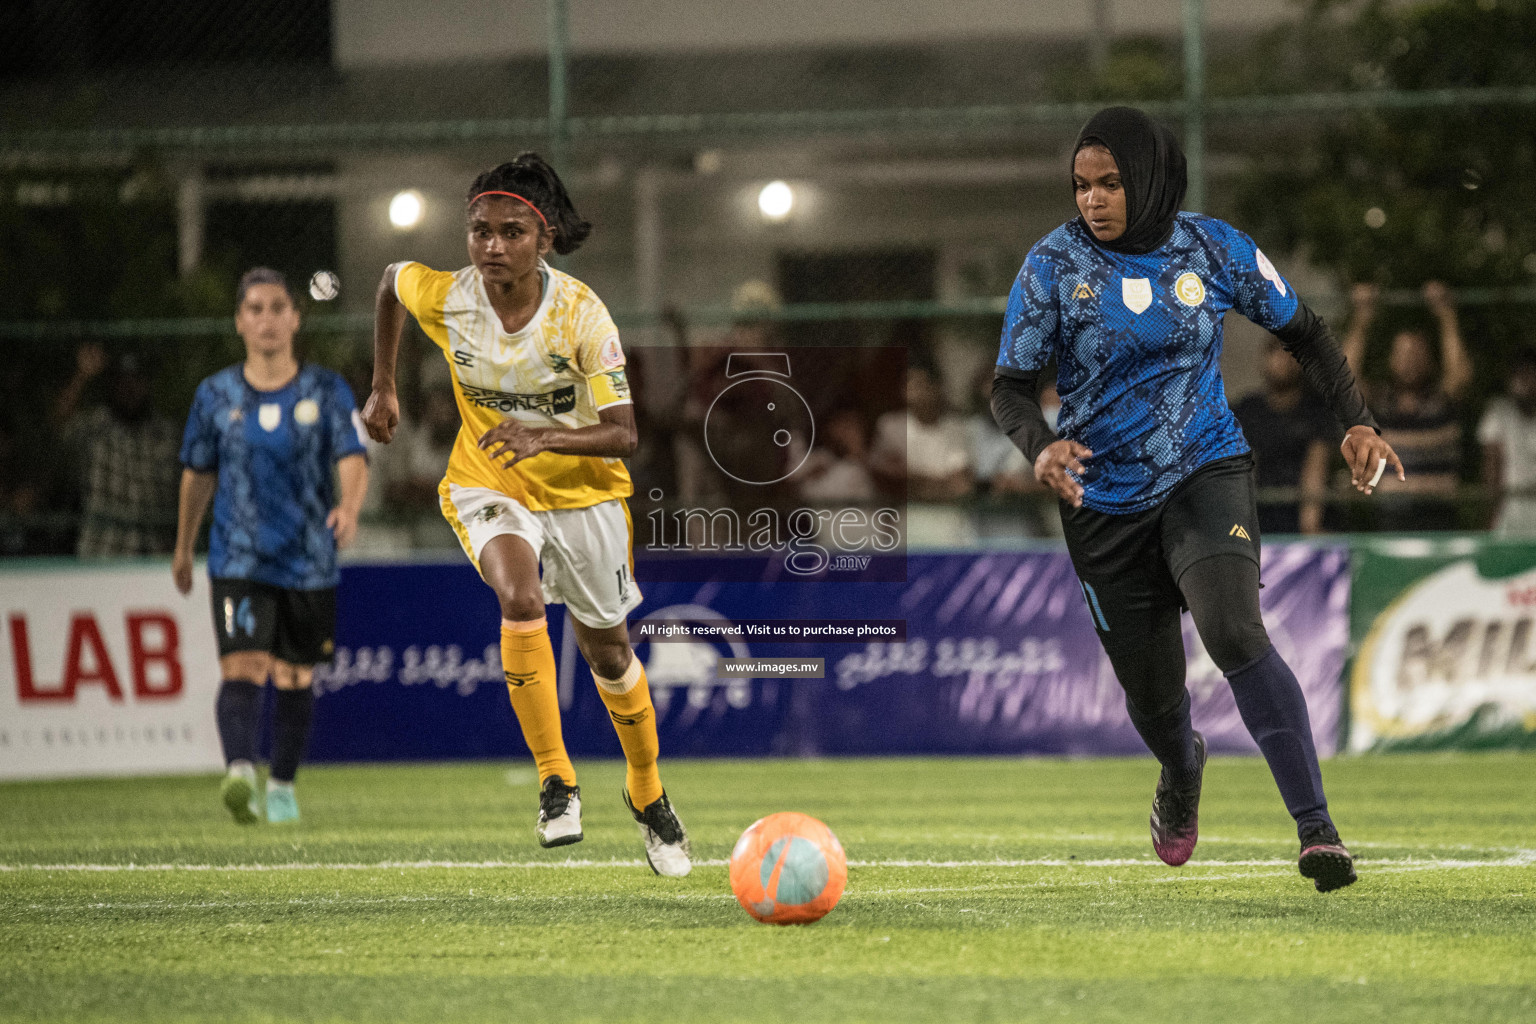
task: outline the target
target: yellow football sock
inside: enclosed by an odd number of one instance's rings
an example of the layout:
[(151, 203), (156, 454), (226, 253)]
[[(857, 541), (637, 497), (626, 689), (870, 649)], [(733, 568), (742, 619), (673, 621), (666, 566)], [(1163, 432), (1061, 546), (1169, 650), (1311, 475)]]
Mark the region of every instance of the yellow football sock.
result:
[(501, 652), (510, 701), (526, 742), (536, 760), (541, 784), (551, 776), (558, 776), (567, 785), (576, 785), (576, 775), (563, 743), (554, 654), (545, 619), (521, 622), (503, 620), (501, 631)]
[(661, 797), (663, 789), (657, 765), (659, 746), (655, 714), (644, 669), (638, 658), (632, 656), (629, 667), (620, 679), (612, 680), (593, 674), (601, 696), (608, 710), (627, 760), (626, 785), (632, 802), (637, 809), (643, 809)]

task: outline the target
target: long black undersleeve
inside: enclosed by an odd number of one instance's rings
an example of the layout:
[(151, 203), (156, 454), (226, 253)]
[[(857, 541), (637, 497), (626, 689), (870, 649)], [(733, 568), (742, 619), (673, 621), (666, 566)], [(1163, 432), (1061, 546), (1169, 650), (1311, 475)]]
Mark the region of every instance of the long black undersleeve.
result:
[(1341, 348), (1324, 321), (1303, 302), (1298, 302), (1297, 311), (1289, 323), (1275, 333), (1284, 347), (1298, 362), (1312, 388), (1322, 397), (1346, 431), (1352, 426), (1363, 425), (1379, 432), (1379, 428), (1367, 405)]
[(1047, 424), (1039, 400), (1040, 371), (1026, 372), (998, 365), (995, 372), (991, 402), (994, 419), (1000, 428), (1024, 454), (1032, 468), (1041, 451), (1058, 439)]

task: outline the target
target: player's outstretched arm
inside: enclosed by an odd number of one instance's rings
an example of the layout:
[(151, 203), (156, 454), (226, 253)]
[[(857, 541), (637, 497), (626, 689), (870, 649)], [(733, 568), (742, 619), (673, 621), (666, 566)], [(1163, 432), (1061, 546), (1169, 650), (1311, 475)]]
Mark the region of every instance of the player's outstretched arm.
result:
[(578, 428), (530, 427), (515, 419), (505, 419), (481, 436), (477, 445), (492, 458), (508, 468), (521, 461), (546, 451), (567, 455), (624, 458), (632, 456), (638, 448), (638, 435), (632, 404), (621, 404), (599, 410), (600, 423)]
[(184, 595), (190, 593), (192, 586), (194, 548), (200, 526), (217, 487), (217, 473), (196, 472), (186, 467), (181, 477), (178, 513), (178, 529), (173, 558), (173, 577), (178, 591)]
[(1365, 495), (1373, 493), (1387, 467), (1391, 465), (1400, 480), (1406, 479), (1401, 463), (1390, 445), (1382, 439), (1358, 385), (1348, 359), (1326, 324), (1304, 302), (1300, 302), (1291, 321), (1275, 333), (1286, 349), (1301, 365), (1304, 375), (1317, 393), (1323, 397), (1346, 432), (1340, 448), (1350, 468), (1352, 484)]
[(396, 390), (396, 368), (401, 335), (408, 313), (395, 294), (394, 283), (398, 264), (391, 264), (385, 271), (376, 294), (372, 390), (362, 413), (365, 428), (372, 440), (389, 444), (399, 423), (399, 405)]
[(1388, 466), (1392, 467), (1401, 482), (1407, 478), (1397, 455), (1388, 443), (1370, 427), (1358, 424), (1348, 430), (1341, 445), (1341, 450), (1350, 468), (1352, 485), (1366, 495), (1372, 494)]
[(1092, 458), (1093, 452), (1079, 442), (1063, 439), (1048, 445), (1039, 455), (1035, 463), (1034, 470), (1036, 479), (1074, 507), (1081, 507), (1084, 490), (1079, 481), (1086, 471), (1081, 459)]
[(1032, 464), (1035, 479), (1074, 507), (1081, 507), (1084, 490), (1080, 482), (1085, 470), (1082, 459), (1091, 458), (1094, 452), (1081, 443), (1067, 439), (1058, 439), (1046, 422), (1039, 401), (1039, 371), (1023, 372), (1000, 366), (994, 380), (992, 407), (994, 418), (1000, 427)]
[(366, 494), (369, 469), (366, 456), (362, 454), (353, 454), (340, 459), (336, 465), (340, 484), (340, 495), (338, 504), (327, 516), (326, 524), (333, 532), (338, 548), (346, 548), (351, 544), (356, 535), (361, 508)]

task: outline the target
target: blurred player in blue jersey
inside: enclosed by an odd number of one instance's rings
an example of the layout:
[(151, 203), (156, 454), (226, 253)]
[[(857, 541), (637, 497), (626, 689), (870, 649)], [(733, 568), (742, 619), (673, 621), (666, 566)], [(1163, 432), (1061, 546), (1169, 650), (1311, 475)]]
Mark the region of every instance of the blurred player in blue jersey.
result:
[[(1252, 454), (1226, 399), (1220, 371), (1223, 314), (1232, 308), (1278, 336), (1347, 431), (1341, 447), (1356, 487), (1369, 495), (1387, 465), (1403, 476), (1397, 457), (1380, 436), (1337, 342), (1248, 236), (1216, 218), (1178, 211), (1186, 188), (1185, 158), (1171, 132), (1136, 109), (1115, 106), (1095, 114), (1078, 137), (1071, 178), (1080, 215), (1033, 246), (1015, 283), (1006, 313), (993, 394), (993, 415), (1059, 499), (1065, 538), (1099, 637), (1124, 690), (1131, 720), (1162, 767), (1150, 816), (1154, 849), (1167, 864), (1183, 864), (1195, 848), (1206, 744), (1191, 724), (1179, 612), (1188, 607), (1205, 647), (1230, 682), (1241, 717), (1265, 757), (1301, 839), (1300, 869), (1323, 892), (1351, 884), (1356, 870), (1328, 813), (1303, 690), (1268, 638), (1259, 611), (1259, 538)], [(1061, 402), (1058, 436), (1046, 424), (1038, 402), (1040, 373), (1054, 359)]]
[[(361, 427), (351, 390), (338, 373), (297, 359), (293, 346), (300, 319), (294, 296), (280, 273), (260, 267), (243, 275), (238, 288), (236, 327), (246, 346), (246, 360), (206, 378), (198, 387), (184, 433), (178, 533), (173, 563), (176, 586), (184, 594), (191, 592), (194, 544), (210, 499), (214, 502), (208, 565), (222, 681), (215, 711), (228, 771), (222, 786), (222, 800), (238, 822), (258, 821), (255, 762), (262, 687), (270, 676), (276, 687), (275, 726), (265, 809), (269, 823), (292, 821), (300, 816), (292, 785), (307, 743), (313, 705), (312, 666), (332, 658), (336, 616), (337, 550), (352, 541), (367, 485), (367, 464)], [(337, 500), (333, 469), (341, 484)]]

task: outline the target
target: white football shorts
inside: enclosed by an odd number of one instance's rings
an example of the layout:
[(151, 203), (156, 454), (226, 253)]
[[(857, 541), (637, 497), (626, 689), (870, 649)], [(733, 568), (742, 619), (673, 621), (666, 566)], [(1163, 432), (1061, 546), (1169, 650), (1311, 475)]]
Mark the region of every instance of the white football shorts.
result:
[(595, 629), (619, 625), (643, 598), (633, 578), (631, 553), (632, 527), (622, 499), (611, 499), (585, 508), (533, 511), (512, 497), (492, 489), (449, 485), (443, 511), (478, 570), (481, 551), (492, 538), (507, 534), (525, 539), (540, 560), (542, 594), (545, 603), (563, 603), (578, 621)]

